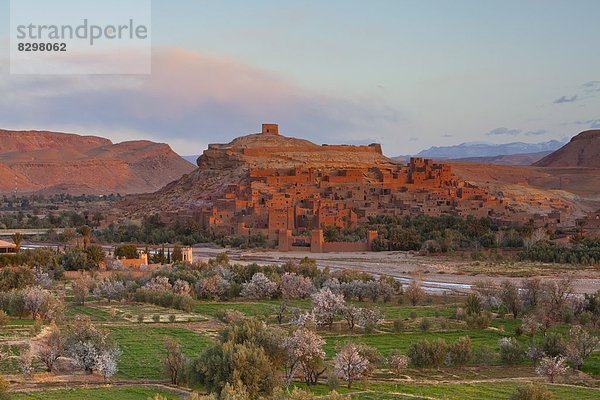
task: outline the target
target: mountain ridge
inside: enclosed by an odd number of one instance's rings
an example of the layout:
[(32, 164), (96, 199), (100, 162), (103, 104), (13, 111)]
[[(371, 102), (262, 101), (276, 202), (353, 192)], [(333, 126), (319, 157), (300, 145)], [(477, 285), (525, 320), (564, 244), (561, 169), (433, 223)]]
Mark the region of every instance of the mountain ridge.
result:
[(442, 159), (445, 158), (450, 159), (454, 159), (474, 157), (490, 157), (506, 155), (524, 154), (537, 153), (547, 151), (553, 151), (559, 149), (565, 143), (557, 140), (551, 140), (546, 142), (534, 143), (515, 142), (500, 144), (492, 144), (477, 142), (465, 142), (457, 145), (447, 146), (433, 146), (418, 153), (414, 156)]
[(30, 130), (20, 131), (0, 129), (0, 193), (10, 193), (27, 194), (35, 193), (46, 194), (60, 193), (79, 194), (108, 194), (113, 193), (128, 194), (154, 191), (194, 169), (193, 165), (184, 160), (175, 153), (168, 144), (142, 140), (138, 140), (115, 143), (108, 139), (97, 136), (83, 135), (72, 133)]
[(534, 165), (541, 167), (577, 167), (600, 168), (600, 130), (590, 130), (582, 132), (575, 136), (565, 145), (556, 151), (536, 162)]

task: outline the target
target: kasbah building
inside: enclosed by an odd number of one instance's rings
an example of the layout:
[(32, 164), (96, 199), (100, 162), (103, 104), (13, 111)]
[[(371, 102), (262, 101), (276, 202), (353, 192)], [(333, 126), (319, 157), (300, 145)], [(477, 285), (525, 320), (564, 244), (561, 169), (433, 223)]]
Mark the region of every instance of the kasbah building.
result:
[[(560, 212), (554, 210), (545, 215), (532, 214), (518, 210), (503, 200), (492, 195), (480, 188), (460, 180), (452, 173), (451, 165), (413, 156), (407, 164), (362, 168), (326, 169), (308, 165), (282, 169), (250, 168), (248, 184), (229, 185), (223, 197), (216, 199), (211, 207), (205, 207), (187, 215), (211, 232), (237, 236), (263, 235), (281, 251), (339, 252), (368, 251), (377, 235), (376, 231), (368, 231), (367, 242), (324, 242), (323, 228), (330, 226), (352, 229), (366, 222), (369, 217), (381, 215), (398, 216), (413, 216), (423, 214), (430, 216), (453, 215), (458, 216), (491, 217), (501, 224), (532, 223), (538, 226), (548, 225), (555, 226), (560, 223)], [(382, 152), (379, 143), (366, 146), (343, 146), (359, 152)], [(279, 135), (278, 124), (263, 124), (261, 135)], [(260, 151), (269, 152), (269, 147), (260, 149), (246, 148), (244, 154)], [(323, 151), (330, 150), (333, 146), (322, 145)]]

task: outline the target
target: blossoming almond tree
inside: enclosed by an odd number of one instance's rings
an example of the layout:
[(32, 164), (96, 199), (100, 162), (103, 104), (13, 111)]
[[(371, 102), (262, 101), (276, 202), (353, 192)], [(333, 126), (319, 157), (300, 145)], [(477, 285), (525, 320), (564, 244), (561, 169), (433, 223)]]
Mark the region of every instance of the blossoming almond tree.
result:
[(352, 384), (355, 380), (359, 379), (368, 371), (370, 364), (368, 360), (360, 353), (360, 347), (353, 343), (347, 343), (336, 356), (334, 360), (334, 366), (336, 375), (347, 382), (347, 387), (351, 388)]

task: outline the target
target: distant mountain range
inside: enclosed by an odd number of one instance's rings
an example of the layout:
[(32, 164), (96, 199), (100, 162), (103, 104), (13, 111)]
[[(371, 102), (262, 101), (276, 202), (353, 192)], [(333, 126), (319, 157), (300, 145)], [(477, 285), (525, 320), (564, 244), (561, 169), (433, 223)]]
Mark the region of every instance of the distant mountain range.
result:
[(182, 158), (191, 163), (195, 165), (197, 165), (197, 158), (200, 156), (196, 155), (188, 155), (186, 156), (181, 156)]
[(532, 143), (516, 142), (504, 144), (493, 144), (477, 142), (469, 142), (451, 146), (435, 146), (418, 153), (414, 156), (439, 159), (462, 159), (476, 157), (492, 157), (505, 155), (528, 154), (554, 151), (562, 147), (566, 143), (552, 139), (551, 141), (539, 143)]
[(528, 166), (533, 164), (553, 152), (549, 151), (544, 151), (546, 152), (503, 155), (484, 157), (470, 157), (455, 159), (451, 159), (451, 161), (462, 162), (469, 162), (487, 164), (503, 165), (522, 166)]

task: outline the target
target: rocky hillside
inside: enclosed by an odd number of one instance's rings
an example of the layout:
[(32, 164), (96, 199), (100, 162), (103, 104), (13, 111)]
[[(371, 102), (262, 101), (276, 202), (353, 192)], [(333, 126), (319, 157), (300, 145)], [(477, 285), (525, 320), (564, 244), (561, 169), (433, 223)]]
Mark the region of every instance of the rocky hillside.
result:
[(309, 165), (319, 168), (351, 168), (380, 165), (391, 165), (396, 163), (382, 154), (381, 147), (377, 144), (366, 146), (334, 145), (318, 145), (306, 140), (283, 136), (257, 133), (239, 137), (226, 144), (210, 144), (197, 161), (199, 168), (153, 194), (130, 197), (124, 201), (123, 206), (132, 215), (142, 215), (149, 212), (191, 210), (210, 205), (222, 196), (229, 185), (237, 185), (249, 182), (249, 168), (286, 168), (305, 165)]
[(117, 193), (126, 194), (152, 192), (194, 170), (194, 166), (174, 153), (168, 145), (146, 141), (133, 141), (114, 144), (109, 140), (101, 137), (41, 131), (16, 131), (0, 130), (0, 193), (37, 193), (102, 194)]
[[(279, 135), (252, 134), (238, 138), (227, 144), (211, 144), (197, 160), (199, 168), (155, 193), (128, 197), (122, 204), (125, 214), (135, 218), (154, 212), (161, 213), (177, 212), (191, 215), (196, 210), (214, 205), (227, 192), (231, 185), (238, 186), (250, 182), (249, 167), (264, 168), (285, 168), (308, 165), (317, 168), (348, 168), (397, 165), (397, 161), (384, 157), (379, 145), (361, 146), (338, 146), (318, 145), (308, 141)], [(510, 203), (516, 212), (545, 213), (555, 208), (574, 216), (582, 215), (583, 209), (575, 202), (576, 195), (567, 188), (560, 186), (560, 180), (556, 175), (535, 170), (530, 167), (512, 167), (496, 176), (497, 166), (471, 163), (452, 163), (453, 167), (462, 180), (472, 182)], [(584, 193), (595, 198), (596, 193)], [(524, 173), (529, 178), (523, 179)]]
[(545, 157), (534, 164), (535, 166), (546, 167), (575, 167), (600, 168), (600, 130), (589, 130), (581, 133), (572, 138), (569, 143), (558, 150)]

